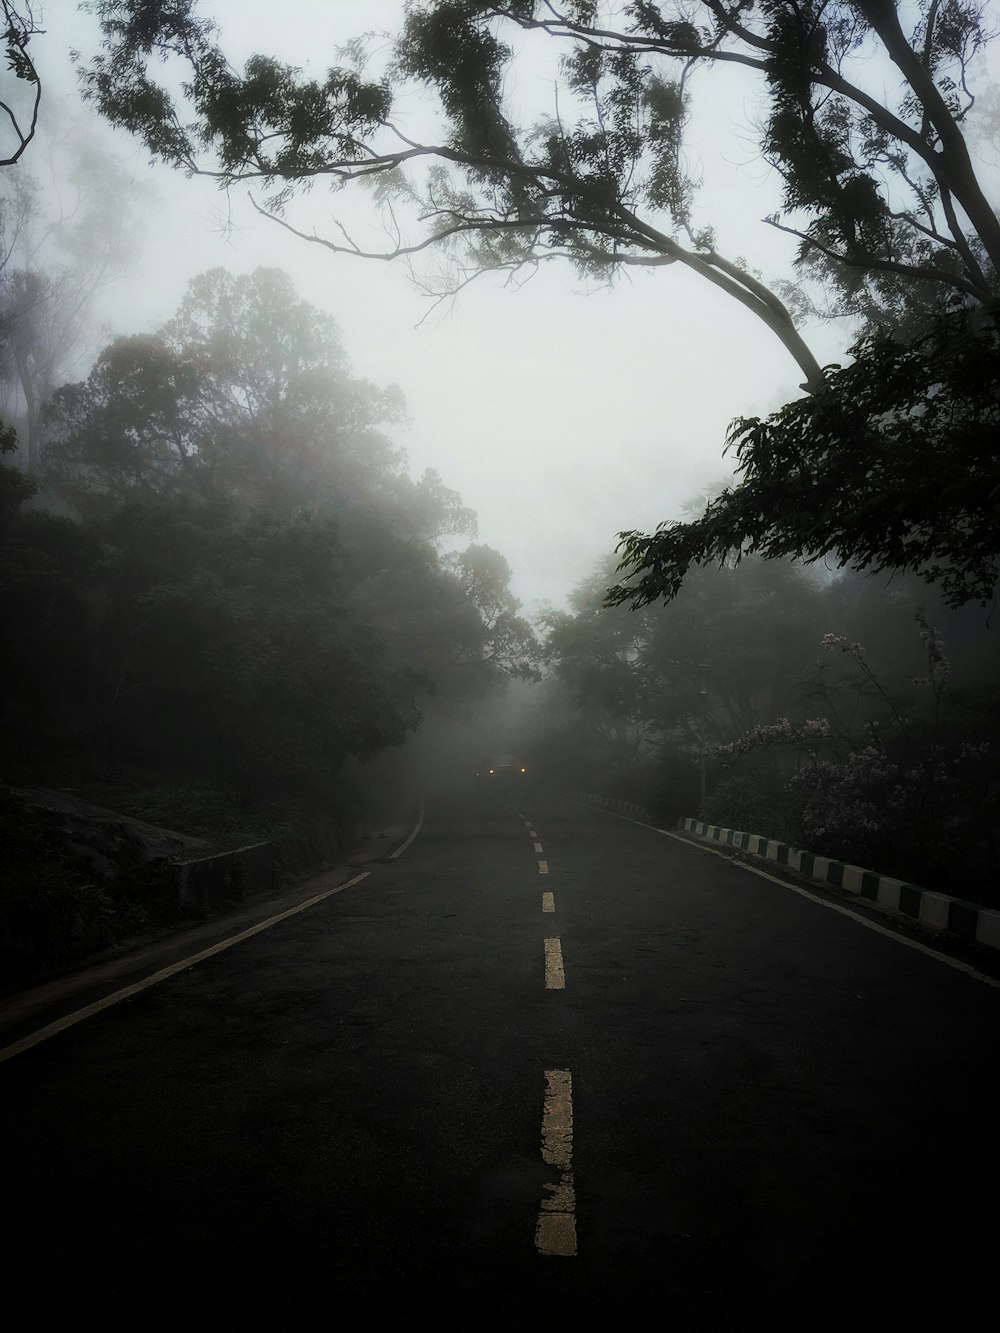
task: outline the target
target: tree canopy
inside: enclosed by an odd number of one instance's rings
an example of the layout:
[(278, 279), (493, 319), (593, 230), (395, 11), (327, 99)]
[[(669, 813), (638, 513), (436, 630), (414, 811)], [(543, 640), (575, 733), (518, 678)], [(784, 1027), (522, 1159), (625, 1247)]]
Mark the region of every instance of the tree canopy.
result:
[(796, 400), (768, 418), (740, 418), (729, 430), (743, 480), (720, 494), (695, 521), (664, 524), (652, 534), (622, 533), (622, 581), (611, 591), (612, 602), (639, 605), (675, 596), (691, 566), (753, 553), (769, 558), (792, 556), (812, 562), (826, 556), (859, 570), (917, 572), (926, 582), (939, 583), (949, 605), (991, 601), (1000, 573), (1000, 408), (997, 333), (958, 313), (941, 317), (908, 345), (883, 332), (869, 334), (855, 346), (853, 363), (827, 371), (829, 391)]
[[(993, 409), (980, 394), (965, 398), (961, 377), (937, 376), (934, 354), (958, 311), (986, 358), (996, 353), (1000, 225), (963, 133), (975, 100), (974, 67), (991, 37), (982, 8), (972, 0), (923, 0), (908, 8), (884, 0), (636, 1), (613, 9), (591, 1), (413, 0), (386, 69), (342, 63), (317, 80), (263, 53), (238, 71), (224, 57), (224, 34), (188, 0), (93, 0), (105, 36), (102, 52), (80, 68), (86, 92), (112, 122), (139, 135), (157, 157), (223, 183), (261, 185), (257, 208), (307, 240), (336, 252), (388, 259), (437, 250), (448, 260), (444, 289), (454, 291), (483, 271), (517, 272), (560, 257), (603, 281), (627, 266), (684, 266), (732, 297), (778, 336), (802, 371), (805, 389), (825, 402), (777, 414), (763, 427), (741, 420), (734, 428), (744, 478), (699, 524), (625, 536), (625, 579), (615, 596), (670, 597), (689, 564), (752, 551), (835, 555), (864, 567), (917, 568), (946, 582), (955, 600), (982, 596), (997, 549), (995, 523), (981, 523), (981, 508), (957, 500), (930, 532), (925, 488), (891, 467), (907, 437), (940, 480), (952, 466), (961, 433), (945, 417), (988, 429)], [(767, 284), (744, 263), (728, 256), (698, 211), (697, 175), (685, 148), (685, 130), (704, 76), (737, 68), (753, 79), (759, 100), (759, 152), (782, 179), (783, 205), (764, 222), (797, 238), (797, 281)], [(325, 179), (338, 189), (353, 181), (373, 187), (397, 237), (385, 250), (370, 249), (340, 232), (320, 237), (292, 221), (296, 196)], [(858, 374), (823, 370), (808, 347), (795, 316), (821, 309), (859, 321)], [(548, 112), (515, 103), (516, 71), (531, 42), (547, 43), (562, 55), (556, 100)], [(898, 512), (884, 542), (873, 510), (859, 526), (830, 497), (859, 495), (890, 476)], [(405, 118), (412, 88), (424, 89), (438, 114), (436, 131), (414, 136)], [(818, 490), (783, 509), (785, 480), (769, 470), (788, 457), (793, 480), (818, 467)], [(886, 358), (899, 366), (862, 424), (851, 398), (859, 378), (877, 386)], [(914, 428), (917, 368), (943, 407), (925, 427)], [(823, 429), (821, 448), (801, 426), (812, 413)], [(870, 335), (883, 332), (900, 347), (928, 335), (912, 355)], [(160, 75), (160, 58), (184, 83)]]
[(0, 535), (4, 572), (0, 585), (3, 641), (10, 670), (0, 722), (10, 760), (26, 748), (51, 756), (80, 753), (110, 773), (124, 763), (214, 781), (248, 804), (275, 797), (321, 803), (346, 757), (368, 758), (415, 730), (432, 682), (398, 656), (387, 655), (379, 635), (346, 606), (341, 543), (334, 522), (309, 513), (291, 517), (239, 512), (232, 504), (147, 497), (112, 506), (80, 523), (7, 506)]
[[(458, 247), (466, 271), (519, 267), (560, 255), (601, 276), (627, 264), (686, 265), (748, 307), (783, 339), (813, 387), (821, 376), (782, 302), (744, 267), (717, 252), (713, 230), (697, 223), (696, 178), (683, 152), (695, 73), (735, 65), (755, 75), (765, 108), (760, 148), (784, 181), (784, 211), (766, 220), (796, 233), (803, 262), (829, 270), (874, 314), (899, 301), (898, 279), (926, 283), (991, 305), (1000, 261), (1000, 226), (976, 174), (960, 127), (972, 103), (968, 70), (989, 36), (978, 7), (967, 0), (923, 0), (908, 34), (894, 3), (773, 0), (757, 7), (725, 1), (626, 4), (615, 27), (594, 0), (566, 0), (565, 4), (437, 0), (409, 4), (390, 68), (379, 75), (337, 66), (319, 81), (262, 53), (237, 72), (226, 60), (216, 25), (189, 0), (94, 0), (104, 35), (104, 51), (81, 69), (86, 91), (109, 120), (141, 136), (153, 153), (176, 165), (225, 182), (259, 182), (270, 190), (264, 207), (278, 218), (297, 190), (318, 180), (379, 182), (388, 199), (405, 192), (422, 205), (417, 234), (380, 253), (387, 258), (445, 244)], [(511, 104), (512, 73), (532, 36), (558, 43), (564, 55), (558, 101), (547, 115)], [(406, 92), (414, 83), (433, 93), (440, 111), (439, 138), (415, 141), (406, 128)], [(160, 56), (186, 65), (183, 99), (157, 74)], [(869, 86), (873, 64), (881, 77), (893, 67), (899, 94), (890, 106)], [(312, 237), (335, 251), (361, 252), (344, 237)]]
[(86, 381), (61, 387), (54, 395), (47, 417), (53, 439), (46, 476), (49, 482), (80, 508), (92, 500), (121, 499), (138, 492), (183, 493), (276, 506), (335, 499), (343, 510), (382, 484), (402, 483), (402, 456), (383, 431), (403, 418), (402, 395), (393, 387), (380, 388), (352, 376), (335, 321), (298, 297), (288, 276), (275, 268), (237, 277), (219, 267), (192, 279), (176, 316), (155, 334), (121, 337), (102, 351)]
[(415, 731), (428, 708), (450, 716), (502, 688), (508, 678), (532, 676), (539, 647), (509, 588), (511, 571), (500, 553), (479, 544), (453, 549), (476, 532), (475, 516), (432, 470), (415, 481), (387, 431), (405, 418), (400, 392), (353, 376), (336, 322), (298, 296), (286, 273), (266, 268), (239, 277), (216, 268), (192, 280), (175, 316), (156, 332), (118, 338), (101, 352), (86, 379), (55, 390), (45, 416), (51, 437), (40, 482), (74, 518), (24, 508), (39, 483), (12, 468), (0, 467), (0, 633), (13, 663), (0, 723), (8, 748), (33, 753), (34, 740), (95, 753), (106, 766), (141, 762), (214, 781), (249, 803), (291, 798), (320, 807), (345, 760), (366, 760)]

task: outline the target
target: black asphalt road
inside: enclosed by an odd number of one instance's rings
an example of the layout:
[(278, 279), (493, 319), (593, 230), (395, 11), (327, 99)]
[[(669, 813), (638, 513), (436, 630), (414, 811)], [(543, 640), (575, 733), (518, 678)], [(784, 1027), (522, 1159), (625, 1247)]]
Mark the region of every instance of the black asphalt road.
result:
[[(190, 1327), (315, 1328), (326, 1324), (473, 1327), (519, 1319), (532, 1329), (551, 1325), (818, 1328), (939, 1316), (964, 1324), (997, 1287), (999, 989), (824, 905), (709, 852), (577, 803), (530, 790), (473, 791), (428, 800), (423, 830), (399, 859), (376, 864), (363, 882), (1, 1063), (3, 1258), (8, 1309), (111, 1329), (177, 1322)], [(542, 1120), (546, 1070), (570, 1072), (577, 1255), (541, 1255), (535, 1247), (540, 1201), (560, 1171), (542, 1160)], [(546, 989), (543, 939), (560, 939), (566, 988)]]

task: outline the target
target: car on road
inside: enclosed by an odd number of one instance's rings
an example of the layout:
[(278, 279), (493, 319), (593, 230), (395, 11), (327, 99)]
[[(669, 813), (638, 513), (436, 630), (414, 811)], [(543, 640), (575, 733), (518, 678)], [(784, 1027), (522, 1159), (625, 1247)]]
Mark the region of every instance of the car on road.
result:
[(480, 775), (494, 782), (518, 781), (526, 777), (527, 767), (516, 756), (508, 754), (501, 754), (489, 758), (481, 767), (479, 771)]

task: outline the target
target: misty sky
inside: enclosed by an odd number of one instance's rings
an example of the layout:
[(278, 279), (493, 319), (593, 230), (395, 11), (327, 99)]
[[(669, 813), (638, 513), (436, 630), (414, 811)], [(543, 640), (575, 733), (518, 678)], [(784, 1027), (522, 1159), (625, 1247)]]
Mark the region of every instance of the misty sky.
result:
[[(412, 423), (397, 434), (415, 474), (433, 466), (479, 515), (480, 539), (502, 550), (513, 568), (513, 588), (530, 613), (544, 600), (558, 605), (627, 528), (649, 529), (731, 474), (722, 452), (727, 424), (738, 414), (766, 413), (796, 394), (800, 373), (780, 343), (748, 312), (680, 267), (635, 272), (611, 289), (595, 289), (563, 262), (551, 263), (517, 291), (506, 290), (500, 278), (484, 277), (465, 291), (453, 307), (432, 313), (404, 267), (333, 255), (256, 216), (243, 196), (221, 196), (211, 183), (147, 164), (148, 154), (126, 136), (106, 134), (116, 156), (158, 193), (147, 227), (143, 258), (103, 296), (100, 312), (106, 335), (149, 330), (173, 315), (189, 277), (220, 263), (238, 273), (269, 264), (289, 271), (303, 296), (336, 318), (356, 374), (400, 385)], [(768, 279), (789, 275), (793, 243), (759, 221), (778, 205), (778, 183), (756, 154), (752, 90), (740, 70), (705, 78), (689, 145), (705, 177), (696, 220), (716, 226), (721, 253), (744, 257)], [(212, 0), (202, 7), (220, 21), (223, 48), (238, 62), (259, 48), (320, 74), (338, 59), (337, 45), (369, 29), (396, 29), (404, 5), (386, 0), (282, 0), (279, 26), (273, 0)], [(48, 35), (35, 39), (35, 55), (46, 90), (39, 137), (49, 134), (51, 109), (97, 121), (96, 113), (80, 104), (68, 55), (71, 46), (88, 55), (98, 48), (97, 23), (77, 12), (75, 0), (53, 0), (40, 7)], [(518, 99), (545, 110), (553, 71), (541, 62), (521, 67)], [(319, 185), (304, 208), (289, 215), (298, 224), (331, 234), (329, 194)], [(809, 336), (821, 363), (841, 359), (850, 331), (827, 324)], [(338, 214), (362, 228), (373, 213), (368, 199), (339, 194)], [(419, 126), (422, 107), (408, 108)]]

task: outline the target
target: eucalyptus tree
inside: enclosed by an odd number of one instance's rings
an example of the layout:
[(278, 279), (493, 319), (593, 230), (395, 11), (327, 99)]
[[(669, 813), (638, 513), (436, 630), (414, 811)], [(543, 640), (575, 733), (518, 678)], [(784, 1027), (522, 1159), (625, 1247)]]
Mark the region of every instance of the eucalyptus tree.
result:
[[(687, 268), (756, 316), (789, 350), (814, 401), (766, 424), (742, 421), (733, 428), (744, 478), (699, 525), (625, 537), (622, 601), (670, 597), (690, 564), (758, 552), (833, 555), (865, 567), (907, 567), (940, 577), (957, 568), (949, 587), (956, 601), (984, 595), (1000, 547), (995, 523), (974, 502), (982, 483), (977, 453), (975, 486), (937, 519), (899, 462), (914, 439), (939, 483), (961, 455), (962, 421), (981, 439), (995, 429), (996, 375), (988, 379), (989, 401), (968, 393), (962, 370), (937, 378), (941, 346), (959, 338), (958, 362), (996, 361), (1000, 227), (963, 132), (975, 99), (976, 73), (990, 38), (985, 8), (971, 0), (921, 0), (905, 7), (888, 0), (635, 0), (615, 7), (592, 0), (415, 0), (407, 6), (388, 69), (342, 63), (318, 79), (263, 53), (237, 71), (226, 59), (216, 25), (189, 0), (93, 0), (105, 39), (101, 53), (80, 67), (86, 93), (112, 122), (138, 134), (155, 156), (223, 184), (260, 186), (259, 210), (318, 247), (368, 258), (410, 260), (436, 250), (446, 259), (444, 290), (457, 290), (482, 272), (519, 272), (561, 258), (601, 282), (631, 266)], [(763, 222), (796, 238), (798, 285), (767, 283), (723, 249), (698, 208), (698, 183), (685, 150), (685, 128), (712, 76), (736, 69), (753, 82), (759, 105), (759, 151), (783, 182), (782, 206)], [(295, 222), (294, 206), (304, 192), (325, 181), (338, 190), (355, 183), (373, 189), (396, 235), (386, 248), (371, 248), (337, 229), (319, 236)], [(796, 314), (822, 309), (861, 321), (857, 376), (821, 368), (796, 323)], [(548, 42), (562, 57), (555, 100), (548, 113), (517, 105), (511, 93), (532, 42)], [(879, 536), (886, 513), (861, 509), (863, 527), (842, 520), (835, 498), (843, 484), (847, 508), (889, 477), (898, 513), (885, 542)], [(421, 133), (407, 124), (417, 88), (439, 119)], [(911, 429), (922, 400), (939, 394), (944, 408), (937, 421)], [(789, 493), (773, 482), (786, 454), (797, 482)], [(798, 482), (815, 474), (822, 486), (815, 496)], [(989, 452), (982, 467), (995, 476), (997, 457)], [(906, 341), (926, 337), (911, 356)], [(817, 424), (823, 445), (809, 449)], [(898, 417), (905, 427), (882, 433)]]
[[(686, 266), (751, 310), (786, 344), (811, 388), (821, 384), (820, 370), (782, 302), (745, 267), (716, 250), (714, 232), (697, 220), (695, 177), (685, 164), (684, 139), (696, 73), (738, 66), (755, 77), (764, 108), (760, 149), (784, 181), (784, 209), (766, 220), (797, 235), (802, 263), (832, 273), (876, 314), (900, 299), (897, 279), (933, 286), (987, 306), (995, 300), (1000, 230), (960, 130), (973, 99), (969, 71), (988, 39), (985, 21), (972, 0), (922, 0), (908, 34), (896, 5), (879, 0), (772, 0), (757, 7), (725, 0), (604, 6), (589, 0), (558, 3), (433, 0), (407, 5), (391, 68), (379, 77), (341, 66), (316, 80), (266, 54), (255, 55), (240, 73), (226, 59), (215, 23), (188, 0), (93, 0), (104, 34), (103, 52), (81, 68), (85, 90), (108, 119), (140, 136), (154, 155), (227, 184), (257, 182), (270, 190), (261, 207), (282, 221), (294, 195), (325, 178), (337, 189), (352, 181), (379, 184), (388, 200), (406, 194), (422, 205), (414, 236), (367, 257), (394, 258), (437, 246), (451, 246), (464, 273), (522, 267), (560, 256), (601, 277), (629, 265)], [(529, 37), (560, 43), (564, 56), (557, 102), (548, 115), (526, 114), (507, 95)], [(440, 114), (437, 136), (414, 139), (406, 124), (407, 91), (415, 84), (434, 94)], [(186, 65), (182, 94), (158, 79), (161, 56)], [(873, 89), (894, 65), (899, 104), (887, 106)], [(308, 239), (337, 252), (362, 253), (348, 238), (335, 234)]]
[[(0, 135), (0, 167), (16, 166), (35, 134), (41, 100), (42, 85), (29, 45), (32, 37), (39, 33), (30, 4), (16, 4), (11, 0), (0, 0), (6, 65), (17, 81), (29, 90), (29, 106), (25, 106), (21, 98), (7, 94), (0, 99), (0, 121), (4, 125)], [(18, 210), (10, 208), (6, 201), (0, 198), (0, 281), (10, 258), (12, 247), (19, 230)], [(16, 429), (6, 421), (0, 421), (0, 452), (12, 452), (17, 446)], [(0, 358), (8, 359), (8, 323), (4, 319), (0, 324)]]
[(44, 30), (39, 28), (30, 1), (0, 0), (0, 16), (7, 68), (21, 84), (26, 85), (27, 100), (7, 95), (0, 99), (0, 123), (3, 127), (0, 143), (0, 167), (12, 166), (17, 163), (35, 135), (41, 99), (42, 84), (30, 46), (31, 39)]
[(135, 257), (139, 229), (138, 214), (149, 194), (91, 133), (57, 121), (58, 132), (47, 153), (33, 156), (30, 163), (0, 176), (0, 221), (3, 225), (2, 266), (0, 270), (0, 387), (7, 415), (18, 420), (20, 465), (36, 475), (42, 470), (45, 437), (42, 413), (53, 390), (89, 349), (95, 305), (100, 293), (124, 271)]

